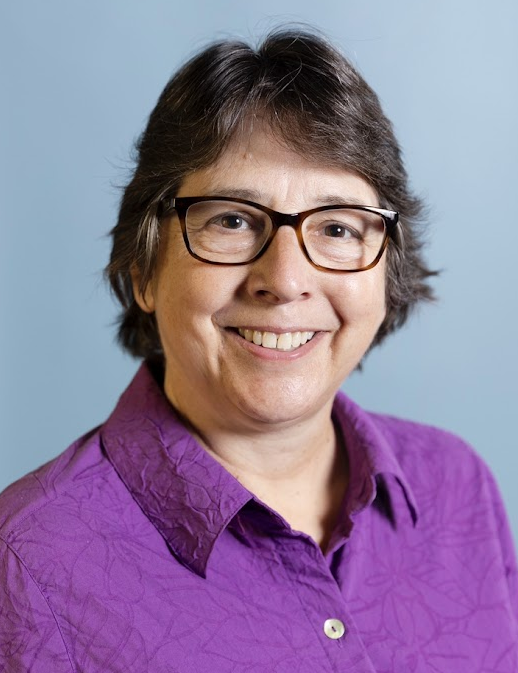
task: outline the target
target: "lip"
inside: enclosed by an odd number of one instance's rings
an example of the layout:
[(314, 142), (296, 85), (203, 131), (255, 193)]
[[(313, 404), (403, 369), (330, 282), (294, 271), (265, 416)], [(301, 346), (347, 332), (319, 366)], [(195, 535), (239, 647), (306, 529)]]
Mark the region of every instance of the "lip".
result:
[(301, 329), (291, 327), (288, 329), (275, 327), (247, 327), (245, 328), (259, 331), (263, 331), (273, 332), (277, 334), (300, 331), (314, 331), (315, 333), (311, 340), (292, 351), (283, 351), (275, 349), (264, 348), (248, 341), (239, 335), (237, 328), (227, 328), (225, 331), (236, 344), (244, 350), (261, 359), (267, 361), (294, 361), (306, 356), (313, 350), (324, 337), (326, 332), (317, 330)]

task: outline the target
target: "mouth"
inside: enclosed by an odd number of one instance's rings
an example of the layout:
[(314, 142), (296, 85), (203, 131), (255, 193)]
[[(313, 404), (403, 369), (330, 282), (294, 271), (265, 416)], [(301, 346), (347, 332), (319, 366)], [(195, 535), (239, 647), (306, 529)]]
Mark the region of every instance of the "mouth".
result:
[(299, 331), (293, 332), (277, 333), (266, 331), (261, 331), (244, 328), (237, 328), (239, 335), (248, 341), (253, 343), (258, 346), (269, 349), (283, 351), (293, 351), (305, 344), (313, 338), (316, 332), (312, 331)]

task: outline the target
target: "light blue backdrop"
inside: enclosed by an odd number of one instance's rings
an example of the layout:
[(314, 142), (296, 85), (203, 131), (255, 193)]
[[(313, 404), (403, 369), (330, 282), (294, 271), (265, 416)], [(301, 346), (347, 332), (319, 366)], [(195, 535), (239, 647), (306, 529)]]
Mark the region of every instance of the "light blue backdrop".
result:
[(137, 366), (115, 347), (112, 324), (117, 311), (100, 277), (110, 249), (105, 235), (114, 222), (118, 198), (117, 186), (127, 180), (130, 148), (168, 77), (187, 56), (213, 38), (234, 35), (253, 38), (282, 21), (303, 20), (321, 28), (346, 51), (380, 95), (402, 143), (415, 188), (427, 198), (431, 208), (429, 259), (444, 272), (437, 282), (440, 304), (423, 310), (407, 328), (369, 358), (363, 373), (353, 375), (345, 389), (364, 406), (443, 426), (466, 437), (489, 463), (499, 482), (517, 538), (518, 534), (518, 443), (516, 437), (518, 363), (517, 272), (518, 239), (517, 194), (518, 118), (518, 3), (514, 0), (389, 0), (263, 0), (257, 3), (148, 0), (33, 1), (3, 0), (0, 10), (0, 230), (1, 366), (0, 377), (0, 488), (58, 453), (78, 435), (104, 420)]

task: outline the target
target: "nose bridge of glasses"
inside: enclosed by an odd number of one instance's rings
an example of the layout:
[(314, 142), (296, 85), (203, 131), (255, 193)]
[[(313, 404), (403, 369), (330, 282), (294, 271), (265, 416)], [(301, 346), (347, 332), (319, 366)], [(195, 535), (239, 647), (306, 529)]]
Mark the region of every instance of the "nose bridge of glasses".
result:
[[(268, 209), (268, 215), (272, 224), (272, 228), (262, 251), (262, 255), (269, 248), (281, 226), (287, 226), (292, 228), (298, 242), (298, 246), (305, 258), (311, 261), (305, 246), (302, 233), (301, 225), (307, 213), (303, 212), (291, 214), (284, 213)], [(283, 245), (284, 251), (286, 249)]]
[(282, 226), (289, 226), (296, 229), (299, 225), (301, 221), (301, 215), (297, 213), (293, 214), (288, 214), (275, 211), (270, 211), (269, 215), (271, 219), (275, 230)]

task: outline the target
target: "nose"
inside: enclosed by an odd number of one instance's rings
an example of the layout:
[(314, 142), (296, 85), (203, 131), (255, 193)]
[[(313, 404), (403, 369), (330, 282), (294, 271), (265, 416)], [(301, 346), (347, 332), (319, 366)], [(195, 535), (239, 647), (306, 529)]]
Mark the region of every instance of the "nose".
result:
[(266, 252), (257, 260), (250, 265), (246, 283), (248, 293), (255, 298), (274, 304), (283, 304), (309, 297), (312, 292), (315, 270), (305, 256), (301, 248), (295, 231), (290, 226), (281, 226), (277, 231)]

